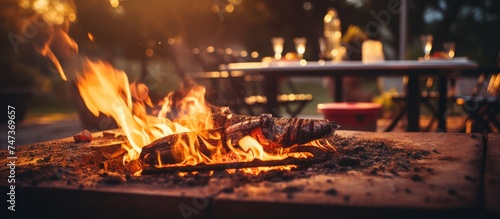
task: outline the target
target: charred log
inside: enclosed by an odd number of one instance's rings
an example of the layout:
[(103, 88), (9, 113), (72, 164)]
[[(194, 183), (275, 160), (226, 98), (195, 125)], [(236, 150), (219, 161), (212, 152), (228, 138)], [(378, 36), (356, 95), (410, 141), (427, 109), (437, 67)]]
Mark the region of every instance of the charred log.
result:
[[(237, 140), (244, 136), (249, 135), (259, 140), (262, 145), (272, 148), (285, 148), (300, 144), (304, 144), (313, 140), (322, 138), (333, 135), (335, 131), (339, 127), (335, 122), (326, 120), (312, 119), (284, 118), (275, 118), (268, 114), (263, 114), (259, 116), (251, 116), (232, 114), (226, 115), (214, 115), (216, 128), (224, 128), (225, 132), (229, 140)], [(223, 124), (219, 123), (224, 120)], [(220, 117), (226, 117), (225, 119)]]
[[(164, 164), (174, 164), (184, 160), (184, 155), (182, 152), (189, 148), (200, 152), (200, 156), (211, 157), (210, 151), (208, 147), (217, 145), (221, 147), (220, 151), (224, 154), (229, 152), (228, 142), (233, 147), (238, 148), (239, 140), (245, 136), (251, 136), (259, 142), (267, 152), (274, 153), (280, 150), (307, 143), (311, 141), (333, 135), (338, 126), (333, 122), (326, 120), (298, 119), (294, 118), (274, 118), (268, 114), (264, 114), (260, 116), (251, 116), (232, 114), (213, 114), (214, 125), (214, 129), (196, 132), (189, 132), (170, 135), (161, 138), (142, 148), (140, 160), (150, 166), (160, 166)], [(331, 147), (331, 145), (325, 145), (325, 147)]]
[(183, 160), (183, 154), (175, 153), (183, 150), (180, 149), (176, 151), (177, 147), (187, 147), (187, 145), (191, 145), (195, 148), (202, 154), (205, 156), (210, 156), (210, 152), (206, 146), (222, 144), (222, 139), (218, 138), (207, 138), (207, 136), (222, 136), (222, 129), (218, 129), (198, 132), (188, 132), (169, 135), (159, 139), (144, 147), (142, 149), (140, 156), (140, 160), (145, 163), (150, 165), (173, 164)]

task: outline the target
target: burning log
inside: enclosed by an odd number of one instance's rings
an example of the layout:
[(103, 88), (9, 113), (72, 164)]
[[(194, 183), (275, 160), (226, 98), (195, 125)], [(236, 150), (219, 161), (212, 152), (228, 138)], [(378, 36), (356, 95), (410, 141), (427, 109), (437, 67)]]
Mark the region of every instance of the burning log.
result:
[(225, 123), (230, 125), (225, 127), (225, 131), (229, 139), (233, 140), (237, 140), (246, 135), (250, 135), (255, 138), (267, 149), (272, 149), (287, 148), (296, 145), (304, 144), (311, 141), (333, 135), (335, 131), (339, 126), (332, 121), (324, 120), (308, 119), (286, 118), (273, 118), (271, 114), (263, 114), (260, 116), (250, 116), (229, 114), (228, 119), (230, 121)]
[[(260, 116), (251, 116), (232, 114), (213, 114), (214, 125), (214, 129), (195, 132), (188, 132), (169, 135), (159, 139), (142, 148), (139, 160), (152, 167), (156, 166), (160, 167), (165, 164), (177, 164), (186, 160), (183, 152), (186, 150), (177, 150), (181, 147), (190, 148), (190, 150), (197, 150), (197, 156), (212, 158), (214, 153), (223, 154), (231, 154), (235, 148), (248, 152), (249, 150), (239, 142), (248, 135), (256, 140), (262, 147), (263, 151), (273, 154), (281, 153), (284, 149), (290, 152), (295, 152), (289, 149), (312, 141), (318, 139), (333, 135), (335, 131), (339, 126), (333, 122), (326, 120), (300, 119), (292, 118), (274, 118), (268, 114), (264, 114)], [(223, 168), (218, 166), (212, 166), (212, 168)], [(271, 163), (263, 164), (258, 165), (272, 165)], [(310, 153), (315, 155), (318, 153)]]
[(177, 172), (182, 172), (205, 171), (217, 171), (229, 169), (235, 169), (256, 167), (260, 167), (264, 166), (269, 167), (275, 166), (296, 165), (303, 165), (319, 163), (326, 161), (329, 157), (325, 154), (309, 158), (299, 158), (289, 157), (282, 160), (273, 160), (269, 161), (255, 160), (251, 162), (238, 162), (230, 163), (208, 164), (201, 164), (193, 166), (182, 166), (156, 167), (147, 167), (142, 170), (142, 174), (148, 175), (151, 174), (172, 173)]
[[(222, 143), (220, 138), (215, 137), (217, 136), (221, 136), (223, 130), (217, 129), (213, 130), (198, 132), (188, 132), (169, 135), (159, 139), (146, 146), (143, 148), (140, 156), (140, 160), (147, 164), (152, 165), (173, 164), (183, 160), (183, 154), (181, 154), (182, 150), (176, 150), (176, 147), (182, 147), (186, 145), (191, 145), (195, 148), (199, 149), (200, 156), (210, 156), (210, 152), (207, 148), (211, 145), (218, 145)], [(208, 136), (210, 135), (214, 136), (214, 138), (204, 138), (204, 136)]]

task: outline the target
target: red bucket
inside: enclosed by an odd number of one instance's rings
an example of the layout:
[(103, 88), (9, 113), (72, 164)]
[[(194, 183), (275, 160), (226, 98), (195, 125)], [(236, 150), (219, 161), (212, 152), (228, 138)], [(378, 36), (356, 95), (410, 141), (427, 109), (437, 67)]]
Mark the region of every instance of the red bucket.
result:
[(381, 104), (374, 103), (360, 102), (340, 102), (338, 103), (322, 103), (317, 105), (317, 110), (324, 115), (325, 119), (336, 122), (340, 126), (340, 130), (347, 130), (370, 131), (376, 131), (377, 124), (376, 124), (379, 112), (381, 111)]

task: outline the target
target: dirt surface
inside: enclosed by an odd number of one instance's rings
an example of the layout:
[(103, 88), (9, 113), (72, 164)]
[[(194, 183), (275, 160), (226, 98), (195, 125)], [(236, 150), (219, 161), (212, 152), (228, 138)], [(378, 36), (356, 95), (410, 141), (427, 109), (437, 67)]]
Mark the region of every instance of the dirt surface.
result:
[[(120, 184), (141, 184), (156, 185), (164, 188), (205, 186), (212, 180), (223, 180), (229, 182), (223, 192), (231, 193), (236, 188), (244, 185), (265, 182), (276, 183), (309, 177), (319, 174), (343, 174), (353, 169), (368, 175), (380, 176), (385, 178), (402, 177), (409, 177), (414, 181), (421, 181), (423, 175), (431, 173), (434, 169), (417, 165), (413, 161), (420, 159), (432, 153), (439, 153), (438, 151), (416, 150), (397, 147), (390, 140), (369, 140), (353, 137), (341, 137), (337, 135), (328, 139), (322, 139), (337, 147), (337, 151), (331, 154), (327, 161), (317, 164), (299, 166), (293, 167), (290, 171), (272, 170), (255, 175), (245, 173), (240, 170), (230, 173), (225, 171), (209, 172), (201, 172), (182, 174), (176, 173), (136, 176), (132, 176), (123, 164), (122, 158), (125, 151), (120, 147), (120, 143), (126, 141), (122, 135), (108, 132), (104, 133), (94, 134), (94, 140), (89, 143), (76, 143), (71, 139), (29, 145), (17, 148), (16, 175), (16, 183), (20, 185), (31, 186), (57, 184), (64, 184), (69, 187), (86, 188)], [(288, 188), (283, 190), (284, 193), (291, 194), (301, 190), (300, 188)], [(2, 169), (2, 177), (7, 177), (8, 169), (5, 165)], [(0, 157), (7, 158), (7, 151), (2, 149)], [(328, 193), (334, 195), (335, 190)]]
[(490, 211), (495, 212), (497, 218), (500, 218), (500, 133), (495, 133), (488, 136), (488, 145), (486, 157), (485, 182), (485, 201), (486, 209)]
[[(119, 172), (125, 174), (124, 168), (122, 163), (123, 149), (121, 149), (121, 143), (125, 141), (125, 137), (111, 132), (107, 132), (106, 137), (103, 133), (95, 134), (95, 139), (91, 142), (85, 142), (77, 143), (71, 138), (45, 142), (16, 147), (15, 173), (16, 185), (29, 186), (35, 186), (41, 184), (49, 184), (53, 182), (63, 182), (68, 185), (77, 186), (84, 186), (88, 184), (89, 179), (96, 178), (103, 164), (106, 163), (107, 169), (114, 172)], [(2, 166), (1, 171), (3, 177), (7, 177), (9, 171), (7, 166)], [(8, 150), (1, 150), (0, 155), (4, 160), (8, 157)], [(1, 162), (7, 163), (7, 159)]]

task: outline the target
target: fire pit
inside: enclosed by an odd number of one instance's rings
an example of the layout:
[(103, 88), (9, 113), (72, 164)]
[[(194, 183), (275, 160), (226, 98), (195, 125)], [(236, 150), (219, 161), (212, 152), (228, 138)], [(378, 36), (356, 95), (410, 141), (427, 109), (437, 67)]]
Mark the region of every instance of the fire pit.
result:
[[(290, 218), (318, 217), (353, 218), (372, 217), (417, 218), (425, 216), (432, 218), (483, 214), (481, 189), (482, 173), (483, 136), (475, 134), (409, 133), (378, 133), (337, 131), (336, 135), (322, 139), (334, 146), (337, 150), (320, 163), (298, 165), (288, 170), (272, 170), (256, 174), (246, 173), (238, 168), (230, 172), (224, 170), (208, 171), (162, 173), (150, 175), (133, 176), (122, 162), (123, 149), (119, 146), (126, 141), (120, 130), (93, 133), (94, 141), (75, 143), (74, 138), (69, 138), (18, 147), (15, 171), (16, 216), (22, 215), (30, 218), (44, 216), (82, 218), (103, 218), (107, 217), (144, 218), (158, 217), (183, 218), (275, 218), (276, 216)], [(9, 166), (3, 166), (1, 178), (7, 178)], [(7, 151), (2, 151), (2, 162), (6, 163)], [(2, 188), (8, 189), (9, 183), (1, 181)]]
[[(94, 133), (84, 131), (71, 138), (16, 147), (9, 133), (9, 149), (0, 152), (0, 160), (8, 165), (2, 165), (0, 186), (8, 193), (7, 207), (16, 217), (31, 218), (283, 218), (327, 217), (332, 218), (424, 218), (475, 216), (496, 210), (497, 202), (494, 198), (484, 199), (485, 189), (495, 190), (496, 175), (485, 170), (484, 159), (486, 140), (482, 135), (429, 133), (374, 133), (338, 131), (339, 126), (332, 121), (303, 119), (275, 118), (266, 114), (256, 117), (232, 114), (224, 107), (215, 107), (205, 101), (205, 88), (194, 83), (183, 74), (181, 89), (169, 93), (157, 103), (151, 102), (147, 85), (139, 82), (130, 83), (126, 73), (113, 67), (110, 63), (78, 53), (78, 45), (68, 34), (69, 18), (77, 19), (71, 3), (60, 4), (53, 10), (41, 10), (40, 4), (22, 4), (31, 12), (26, 21), (41, 25), (36, 39), (29, 40), (37, 52), (51, 61), (63, 80), (75, 84), (82, 101), (92, 115), (111, 117), (120, 129)], [(483, 186), (483, 173), (488, 173), (489, 187)], [(11, 121), (9, 128), (13, 133), (14, 126)], [(93, 35), (88, 33), (89, 40), (93, 42)]]

